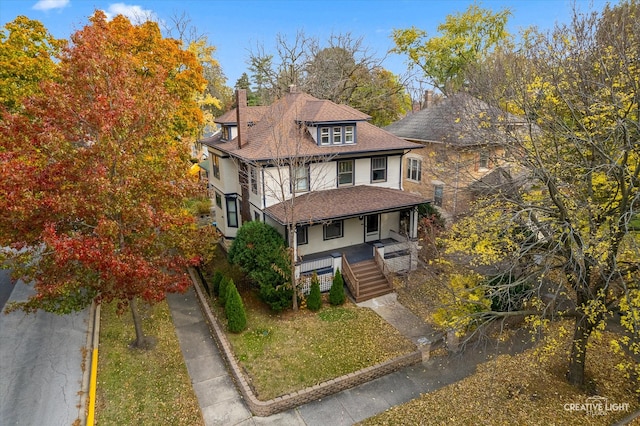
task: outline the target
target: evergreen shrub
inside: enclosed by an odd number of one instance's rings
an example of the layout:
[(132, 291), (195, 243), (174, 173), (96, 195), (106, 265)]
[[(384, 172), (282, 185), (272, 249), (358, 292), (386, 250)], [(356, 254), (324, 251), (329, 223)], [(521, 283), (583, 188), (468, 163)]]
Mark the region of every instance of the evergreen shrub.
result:
[(231, 279), (227, 277), (223, 277), (219, 285), (219, 292), (218, 299), (220, 306), (225, 306), (226, 302), (227, 291), (229, 282), (231, 281)]
[(230, 280), (226, 287), (226, 296), (225, 311), (227, 319), (228, 330), (236, 334), (242, 331), (247, 327), (247, 318), (245, 309), (240, 295), (232, 279)]
[(311, 283), (310, 292), (306, 302), (308, 309), (315, 312), (321, 309), (322, 303), (322, 299), (321, 295), (319, 279), (315, 271), (312, 276)]
[(340, 270), (338, 269), (335, 274), (333, 280), (329, 295), (329, 300), (331, 305), (334, 306), (342, 305), (346, 301), (346, 296), (344, 290), (344, 282)]

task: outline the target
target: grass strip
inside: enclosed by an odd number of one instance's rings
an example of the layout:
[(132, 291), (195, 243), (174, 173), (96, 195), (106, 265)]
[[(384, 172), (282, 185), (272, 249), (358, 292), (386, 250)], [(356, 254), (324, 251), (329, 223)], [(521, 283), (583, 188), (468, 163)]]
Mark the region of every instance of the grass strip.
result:
[(116, 315), (116, 307), (114, 303), (101, 305), (101, 316), (96, 413), (96, 425), (156, 425), (160, 424), (183, 425), (204, 425), (196, 396), (193, 389), (179, 345), (167, 303), (163, 302), (151, 307), (143, 304), (139, 305), (145, 333), (157, 339), (157, 345), (153, 350), (145, 351), (128, 348), (128, 344), (134, 339), (135, 334), (131, 317), (128, 310), (121, 316)]

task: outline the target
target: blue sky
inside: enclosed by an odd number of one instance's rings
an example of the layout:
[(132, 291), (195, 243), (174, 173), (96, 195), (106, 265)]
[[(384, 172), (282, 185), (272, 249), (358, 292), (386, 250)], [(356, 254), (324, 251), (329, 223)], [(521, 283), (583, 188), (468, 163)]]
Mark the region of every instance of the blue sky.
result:
[[(363, 37), (364, 45), (382, 58), (393, 45), (390, 35), (393, 29), (415, 26), (435, 35), (437, 26), (447, 15), (464, 11), (474, 1), (462, 0), (284, 0), (277, 1), (261, 0), (129, 0), (125, 2), (94, 0), (0, 0), (0, 27), (22, 14), (39, 21), (57, 38), (66, 38), (86, 24), (95, 9), (100, 9), (112, 15), (121, 13), (131, 17), (151, 14), (158, 20), (167, 22), (172, 17), (185, 13), (199, 32), (207, 35), (210, 43), (217, 47), (216, 57), (228, 79), (227, 84), (232, 87), (240, 75), (247, 70), (248, 51), (261, 42), (267, 51), (273, 48), (277, 34), (282, 34), (293, 40), (297, 30), (303, 30), (307, 36), (316, 36), (323, 42), (332, 33), (350, 33), (355, 37)], [(519, 29), (534, 25), (545, 30), (551, 28), (555, 22), (569, 22), (572, 5), (572, 0), (486, 0), (479, 3), (481, 7), (497, 11), (508, 8), (512, 11), (508, 29), (515, 34)], [(384, 67), (397, 74), (406, 72), (405, 59), (398, 55), (389, 55), (383, 63)], [(576, 0), (580, 8), (601, 10), (606, 0)]]

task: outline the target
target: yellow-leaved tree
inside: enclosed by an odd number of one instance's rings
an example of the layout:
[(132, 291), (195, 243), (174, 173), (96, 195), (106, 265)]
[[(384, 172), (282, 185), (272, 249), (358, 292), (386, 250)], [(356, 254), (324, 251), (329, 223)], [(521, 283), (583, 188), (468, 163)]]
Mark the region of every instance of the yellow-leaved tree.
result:
[(27, 97), (35, 95), (40, 92), (39, 83), (54, 78), (57, 72), (57, 67), (53, 59), (64, 45), (66, 41), (53, 38), (39, 21), (32, 20), (24, 16), (18, 16), (14, 21), (7, 23), (0, 33), (0, 104), (12, 111), (22, 109), (22, 100)]
[[(475, 95), (496, 106), (508, 103), (523, 114), (521, 125), (507, 128), (509, 136), (504, 142), (504, 151), (511, 164), (510, 173), (503, 173), (509, 181), (476, 207), (473, 214), (456, 224), (449, 240), (449, 250), (470, 255), (479, 264), (501, 266), (502, 276), (487, 283), (487, 294), (495, 303), (482, 313), (483, 318), (500, 318), (520, 313), (541, 326), (555, 316), (574, 320), (567, 366), (567, 379), (573, 385), (585, 384), (585, 364), (589, 339), (603, 329), (608, 321), (619, 321), (626, 330), (612, 345), (640, 356), (640, 235), (638, 225), (640, 210), (640, 10), (637, 0), (627, 0), (598, 12), (575, 13), (571, 24), (557, 26), (549, 33), (529, 32), (520, 46), (508, 54), (497, 55), (478, 67), (477, 74), (466, 74)], [(505, 127), (498, 117), (484, 117), (484, 125)], [(637, 363), (629, 362), (629, 375), (637, 377), (640, 372)], [(521, 303), (508, 303), (518, 297)]]

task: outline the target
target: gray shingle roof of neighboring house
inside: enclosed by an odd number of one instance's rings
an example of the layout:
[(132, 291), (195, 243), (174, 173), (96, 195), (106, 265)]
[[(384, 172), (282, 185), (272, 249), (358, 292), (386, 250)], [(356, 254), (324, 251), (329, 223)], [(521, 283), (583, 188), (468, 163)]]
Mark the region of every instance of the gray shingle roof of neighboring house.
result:
[[(411, 141), (444, 143), (456, 146), (469, 146), (499, 142), (495, 139), (505, 134), (504, 126), (510, 123), (521, 122), (517, 117), (507, 113), (465, 93), (457, 93), (419, 111), (408, 115), (402, 119), (383, 128), (395, 135)], [(501, 131), (495, 131), (501, 127)]]
[[(273, 159), (284, 159), (299, 156), (334, 156), (376, 152), (394, 151), (419, 148), (421, 146), (405, 140), (367, 122), (369, 116), (348, 106), (336, 104), (327, 100), (320, 100), (308, 94), (295, 92), (288, 94), (267, 108), (253, 126), (248, 127), (243, 138), (246, 144), (239, 148), (236, 139), (222, 142), (220, 134), (201, 140), (202, 143), (246, 161), (265, 161)], [(356, 143), (350, 144), (319, 146), (315, 141), (304, 124), (323, 123), (338, 123), (340, 122), (354, 122), (356, 126)], [(231, 120), (230, 112), (222, 116)], [(255, 107), (246, 107), (248, 112)], [(236, 123), (234, 118), (230, 123)]]
[[(321, 223), (325, 221), (370, 214), (375, 212), (390, 211), (412, 207), (427, 202), (427, 199), (419, 195), (395, 189), (364, 185), (309, 192), (295, 198), (294, 222), (298, 224), (306, 224)], [(292, 219), (287, 211), (291, 204), (290, 200), (272, 206), (266, 209), (265, 213), (283, 225)]]

